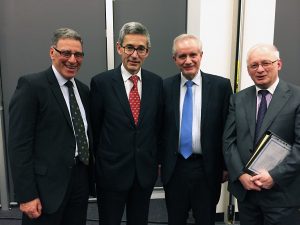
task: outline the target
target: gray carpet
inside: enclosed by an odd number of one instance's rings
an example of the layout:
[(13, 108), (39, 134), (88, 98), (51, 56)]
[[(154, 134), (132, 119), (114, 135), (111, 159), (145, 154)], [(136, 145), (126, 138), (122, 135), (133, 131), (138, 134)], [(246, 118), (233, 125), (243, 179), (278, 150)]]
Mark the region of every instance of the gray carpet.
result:
[[(155, 200), (151, 200), (149, 216), (149, 225), (155, 224), (158, 225), (163, 225), (167, 224), (167, 216), (166, 211), (165, 204), (163, 199), (153, 199)], [(20, 225), (21, 223), (21, 214), (18, 209), (19, 208), (15, 207), (8, 211), (0, 210), (0, 225)], [(98, 225), (98, 219), (97, 204), (92, 202), (93, 203), (89, 203), (88, 213), (87, 220), (87, 225)], [(122, 225), (126, 225), (126, 219), (124, 216), (123, 220)], [(188, 224), (193, 224), (193, 220), (191, 217), (188, 222)], [(216, 222), (216, 225), (224, 225), (224, 223), (222, 222)]]

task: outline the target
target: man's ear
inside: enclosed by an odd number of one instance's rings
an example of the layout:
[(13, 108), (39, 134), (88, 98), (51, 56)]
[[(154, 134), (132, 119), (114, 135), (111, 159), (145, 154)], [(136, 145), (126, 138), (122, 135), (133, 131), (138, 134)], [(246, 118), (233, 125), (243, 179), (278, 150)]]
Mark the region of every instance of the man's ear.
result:
[(172, 58), (175, 62), (176, 60), (176, 55), (173, 55)]
[(55, 55), (54, 51), (55, 50), (51, 47), (49, 51), (50, 58), (53, 59), (54, 57), (54, 53)]
[(283, 63), (281, 59), (280, 58), (277, 62), (278, 68), (278, 70), (281, 70), (282, 68)]
[(121, 55), (123, 50), (120, 43), (118, 41), (116, 44), (116, 48), (119, 55)]

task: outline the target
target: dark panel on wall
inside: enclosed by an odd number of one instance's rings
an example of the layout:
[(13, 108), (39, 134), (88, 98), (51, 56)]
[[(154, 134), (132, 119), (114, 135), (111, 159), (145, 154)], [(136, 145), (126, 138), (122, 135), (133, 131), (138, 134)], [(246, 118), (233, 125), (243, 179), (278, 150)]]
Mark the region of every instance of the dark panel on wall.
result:
[(5, 109), (7, 109), (9, 101), (14, 90), (19, 76), (25, 74), (39, 71), (45, 69), (51, 65), (51, 61), (49, 55), (49, 51), (53, 31), (60, 27), (70, 27), (78, 31), (84, 39), (84, 50), (86, 54), (83, 64), (79, 73), (78, 78), (89, 85), (91, 77), (97, 73), (106, 69), (106, 47), (105, 24), (105, 7), (104, 0), (89, 0), (88, 5), (86, 2), (78, 0), (58, 0), (46, 1), (28, 0), (24, 1), (10, 0), (4, 0), (5, 16), (5, 26), (2, 27), (4, 35), (1, 41), (2, 70), (4, 102)]
[[(117, 41), (119, 32), (124, 23), (135, 21), (140, 22), (146, 26), (150, 33), (152, 47), (149, 56), (145, 61), (143, 68), (147, 69), (161, 75), (163, 78), (177, 73), (178, 71), (172, 59), (171, 51), (173, 39), (178, 35), (186, 32), (186, 21), (187, 1), (177, 0), (122, 0), (116, 0), (114, 3), (114, 40)], [(115, 50), (115, 65), (119, 65), (121, 61), (119, 56)]]
[(283, 67), (280, 73), (280, 78), (298, 85), (300, 85), (300, 25), (299, 27), (300, 15), (299, 11), (300, 9), (300, 0), (287, 0), (281, 1), (277, 0), (276, 3), (275, 28), (274, 37), (274, 44), (278, 47), (280, 52), (280, 56), (283, 61)]
[(10, 99), (16, 87), (17, 79), (22, 75), (40, 71), (48, 68), (51, 64), (49, 53), (53, 31), (60, 27), (69, 27), (78, 31), (81, 35), (83, 39), (85, 56), (83, 64), (77, 77), (88, 85), (92, 76), (101, 71), (106, 70), (106, 45), (105, 22), (105, 5), (104, 0), (91, 0), (87, 1), (75, 0), (53, 0), (49, 1), (29, 0), (24, 1), (12, 0), (1, 0), (0, 6), (1, 10), (0, 56), (1, 60), (2, 89), (6, 124), (8, 124), (8, 107)]

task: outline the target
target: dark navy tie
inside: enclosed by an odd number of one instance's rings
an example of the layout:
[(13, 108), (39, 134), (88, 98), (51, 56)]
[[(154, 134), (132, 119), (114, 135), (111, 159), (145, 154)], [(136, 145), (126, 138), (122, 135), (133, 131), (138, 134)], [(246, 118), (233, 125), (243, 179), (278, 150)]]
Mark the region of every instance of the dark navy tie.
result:
[(74, 130), (75, 134), (75, 137), (77, 145), (79, 159), (86, 165), (88, 165), (89, 161), (89, 153), (87, 140), (83, 121), (77, 101), (74, 92), (73, 87), (73, 83), (70, 81), (68, 81), (64, 84), (68, 87), (69, 95), (69, 99), (71, 115)]
[(192, 132), (193, 112), (193, 103), (192, 88), (193, 82), (189, 80), (189, 81), (186, 82), (186, 86), (187, 88), (184, 100), (182, 111), (181, 129), (180, 138), (180, 152), (185, 159), (187, 159), (192, 153)]
[(259, 90), (258, 93), (261, 94), (261, 100), (257, 115), (256, 127), (255, 130), (255, 140), (254, 144), (256, 145), (259, 139), (259, 133), (261, 126), (263, 122), (263, 120), (267, 110), (267, 106), (266, 95), (270, 92), (267, 90)]

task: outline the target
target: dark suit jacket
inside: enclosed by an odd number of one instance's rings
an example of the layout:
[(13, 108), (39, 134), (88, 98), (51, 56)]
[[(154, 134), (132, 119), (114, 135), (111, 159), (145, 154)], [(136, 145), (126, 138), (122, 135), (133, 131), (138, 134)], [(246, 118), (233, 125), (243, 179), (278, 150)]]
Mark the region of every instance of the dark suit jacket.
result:
[[(264, 190), (260, 192), (262, 199), (266, 206), (279, 207), (288, 207), (300, 204), (299, 192), (300, 182), (300, 89), (281, 80), (280, 81), (273, 95), (263, 122), (259, 135), (260, 137), (268, 130), (273, 132), (288, 142), (292, 144), (292, 153), (278, 166), (269, 172), (275, 182), (275, 186), (269, 190)], [(234, 95), (231, 99), (229, 113), (224, 134), (224, 154), (230, 176), (229, 191), (233, 193), (240, 201), (244, 200), (247, 191), (243, 187), (238, 178), (242, 173), (245, 165), (249, 159), (253, 148), (256, 119), (256, 95), (255, 86), (252, 86)]]
[(128, 190), (133, 183), (135, 175), (143, 188), (154, 186), (157, 176), (157, 170), (158, 131), (160, 123), (160, 112), (162, 104), (161, 94), (162, 92), (162, 79), (158, 76), (146, 70), (141, 70), (142, 84), (141, 109), (137, 126), (135, 125), (121, 73), (121, 67), (96, 75), (91, 82), (91, 110), (94, 141), (94, 149), (96, 164), (97, 183), (100, 187), (114, 191), (119, 191)]
[[(43, 212), (50, 213), (55, 212), (61, 204), (68, 186), (74, 162), (76, 144), (70, 116), (66, 103), (52, 68), (50, 68), (45, 71), (39, 73), (24, 76), (19, 79), (16, 90), (11, 100), (9, 110), (9, 129), (8, 148), (10, 156), (12, 174), (16, 196), (18, 201), (22, 203), (30, 201), (36, 198), (40, 198), (42, 203)], [(85, 108), (88, 123), (89, 125), (89, 91), (87, 86), (77, 80), (75, 81), (83, 104)], [(92, 138), (89, 130), (89, 142)]]
[[(230, 81), (224, 78), (201, 72), (202, 78), (202, 97), (201, 120), (201, 143), (202, 151), (205, 173), (211, 189), (215, 194), (217, 203), (219, 198), (222, 176), (222, 172), (224, 168), (224, 164), (222, 150), (222, 135), (228, 110), (229, 98), (232, 92)], [(174, 76), (164, 80), (164, 104), (162, 141), (162, 182), (166, 185), (169, 181), (173, 173), (178, 155), (178, 151), (180, 120), (180, 85), (181, 79), (180, 74)]]

